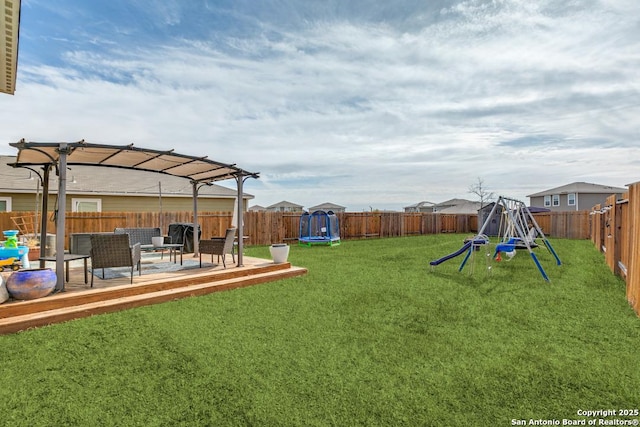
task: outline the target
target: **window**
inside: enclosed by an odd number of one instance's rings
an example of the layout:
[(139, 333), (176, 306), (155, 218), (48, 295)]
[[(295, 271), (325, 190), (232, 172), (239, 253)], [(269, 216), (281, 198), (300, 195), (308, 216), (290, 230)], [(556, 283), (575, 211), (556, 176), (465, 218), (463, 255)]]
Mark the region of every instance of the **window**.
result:
[(551, 196), (549, 195), (545, 195), (544, 198), (544, 206), (546, 207), (550, 207), (551, 205)]
[(82, 199), (78, 198), (72, 198), (72, 212), (101, 212), (101, 199), (97, 199), (85, 198)]
[(552, 205), (555, 206), (560, 206), (560, 199), (559, 195), (552, 195)]
[(568, 206), (575, 206), (576, 202), (576, 194), (574, 193), (569, 193), (567, 196)]
[(11, 197), (0, 197), (0, 212), (9, 212), (12, 210), (11, 203)]

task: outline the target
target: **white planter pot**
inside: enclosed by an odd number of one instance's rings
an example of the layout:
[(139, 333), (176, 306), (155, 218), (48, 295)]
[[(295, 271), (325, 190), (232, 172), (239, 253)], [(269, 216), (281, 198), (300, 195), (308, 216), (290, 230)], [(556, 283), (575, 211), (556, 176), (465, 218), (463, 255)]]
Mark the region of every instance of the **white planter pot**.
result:
[(270, 250), (271, 256), (275, 264), (286, 263), (288, 256), (290, 247), (286, 244), (274, 244), (270, 246)]
[(152, 245), (155, 247), (159, 247), (163, 245), (164, 243), (164, 237), (162, 236), (155, 236), (151, 238), (152, 240)]

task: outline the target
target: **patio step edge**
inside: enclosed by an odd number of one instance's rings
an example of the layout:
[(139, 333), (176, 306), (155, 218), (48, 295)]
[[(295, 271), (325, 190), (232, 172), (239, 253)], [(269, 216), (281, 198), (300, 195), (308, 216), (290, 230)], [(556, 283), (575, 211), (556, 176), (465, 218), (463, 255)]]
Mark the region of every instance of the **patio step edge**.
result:
[(285, 270), (280, 269), (244, 276), (206, 282), (189, 284), (181, 287), (175, 287), (149, 292), (123, 296), (115, 294), (112, 298), (78, 304), (9, 317), (0, 318), (0, 334), (9, 334), (29, 329), (86, 317), (154, 304), (162, 303), (188, 297), (199, 296), (217, 292), (245, 287), (303, 275), (307, 273), (306, 268), (296, 267), (291, 267)]
[(144, 294), (174, 288), (178, 288), (194, 284), (225, 280), (235, 278), (241, 278), (264, 272), (281, 271), (292, 268), (290, 263), (277, 264), (269, 263), (260, 265), (225, 271), (206, 272), (187, 277), (159, 279), (135, 284), (136, 276), (133, 285), (125, 284), (107, 288), (90, 288), (82, 292), (68, 293), (62, 292), (39, 299), (24, 301), (17, 301), (10, 304), (0, 304), (0, 319), (20, 315), (45, 311), (77, 305), (81, 305), (106, 299), (105, 294), (113, 298)]

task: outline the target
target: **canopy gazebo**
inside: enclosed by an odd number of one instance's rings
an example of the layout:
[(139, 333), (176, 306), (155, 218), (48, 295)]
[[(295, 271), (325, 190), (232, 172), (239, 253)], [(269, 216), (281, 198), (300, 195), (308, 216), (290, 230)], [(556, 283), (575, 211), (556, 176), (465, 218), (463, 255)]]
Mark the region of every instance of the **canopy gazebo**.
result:
[[(134, 144), (119, 146), (87, 143), (83, 140), (78, 142), (28, 142), (24, 140), (9, 144), (18, 149), (17, 161), (11, 166), (27, 168), (38, 175), (42, 183), (43, 195), (42, 211), (47, 212), (48, 208), (47, 203), (49, 191), (49, 175), (54, 168), (58, 177), (58, 209), (56, 213), (56, 236), (65, 236), (67, 167), (76, 165), (121, 168), (160, 173), (188, 179), (192, 185), (193, 201), (193, 230), (198, 230), (198, 211), (197, 202), (199, 189), (205, 185), (210, 185), (214, 182), (230, 179), (235, 179), (237, 186), (236, 222), (239, 236), (243, 236), (243, 183), (248, 178), (259, 178), (259, 173), (248, 172), (232, 164), (227, 164), (208, 159), (207, 156), (197, 157), (175, 153), (171, 150), (165, 151), (134, 147)], [(57, 280), (56, 291), (64, 291), (64, 238), (56, 238), (56, 266)], [(41, 241), (45, 241), (47, 230), (47, 216), (42, 214), (40, 231)], [(243, 239), (239, 237), (237, 266), (243, 266)], [(194, 252), (197, 257), (199, 250), (199, 241), (194, 238)], [(44, 245), (42, 245), (40, 257), (44, 257)]]

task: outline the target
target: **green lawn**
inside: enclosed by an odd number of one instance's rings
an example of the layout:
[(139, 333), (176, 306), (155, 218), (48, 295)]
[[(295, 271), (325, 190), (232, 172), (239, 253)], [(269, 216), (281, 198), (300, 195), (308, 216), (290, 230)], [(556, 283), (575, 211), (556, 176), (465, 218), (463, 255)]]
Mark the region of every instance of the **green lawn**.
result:
[[(526, 252), (486, 268), (490, 261), (482, 249), (461, 274), (457, 270), (463, 257), (452, 259), (431, 270), (429, 261), (461, 248), (463, 235), (440, 235), (347, 242), (335, 247), (291, 247), (290, 262), (309, 269), (307, 276), (85, 319), (0, 337), (0, 425), (19, 426), (56, 425), (106, 426), (245, 425), (272, 426), (432, 426), (508, 426), (514, 420), (579, 418), (577, 410), (638, 408), (640, 391), (640, 322), (625, 300), (625, 283), (611, 274), (590, 241), (550, 240), (563, 263), (560, 267), (543, 247), (535, 250), (552, 282), (545, 282)], [(247, 248), (249, 256), (269, 257), (267, 247)]]

